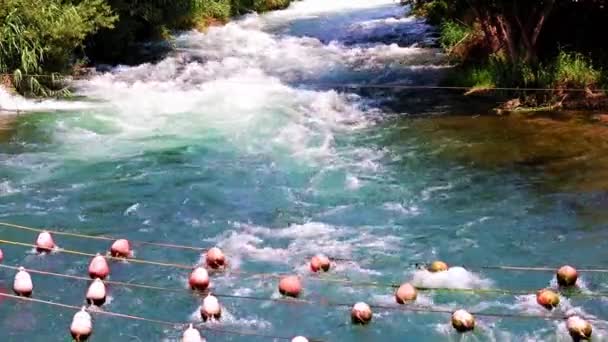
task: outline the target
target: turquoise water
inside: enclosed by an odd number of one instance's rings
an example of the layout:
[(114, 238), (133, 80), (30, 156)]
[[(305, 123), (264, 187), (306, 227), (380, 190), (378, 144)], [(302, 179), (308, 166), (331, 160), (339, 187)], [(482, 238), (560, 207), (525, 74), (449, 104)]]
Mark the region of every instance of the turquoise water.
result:
[[(12, 97), (3, 98), (17, 108), (34, 110), (15, 119), (0, 142), (0, 220), (38, 227), (53, 227), (67, 231), (196, 246), (220, 246), (228, 256), (233, 270), (252, 273), (283, 272), (303, 275), (306, 300), (353, 304), (358, 301), (393, 306), (392, 288), (362, 287), (320, 281), (308, 273), (306, 263), (315, 252), (350, 260), (338, 262), (329, 277), (359, 281), (400, 282), (413, 280), (417, 285), (435, 287), (495, 288), (530, 291), (551, 285), (552, 273), (495, 271), (479, 268), (485, 265), (557, 266), (566, 263), (582, 266), (607, 265), (603, 192), (568, 192), (544, 185), (543, 173), (521, 166), (484, 166), (450, 155), (449, 146), (467, 146), (461, 135), (438, 139), (433, 123), (422, 128), (419, 120), (393, 114), (395, 110), (409, 114), (431, 111), (445, 112), (443, 97), (428, 92), (408, 94), (400, 108), (387, 108), (388, 93), (355, 93), (319, 84), (334, 82), (401, 82), (433, 84), (442, 68), (442, 56), (426, 46), (434, 34), (422, 22), (403, 16), (405, 10), (388, 0), (333, 1), (305, 0), (285, 11), (248, 17), (205, 33), (186, 33), (176, 36), (176, 52), (156, 64), (117, 68), (76, 85), (84, 101), (35, 103)], [(562, 321), (479, 317), (477, 332), (460, 336), (451, 330), (448, 314), (415, 313), (378, 309), (370, 326), (354, 327), (349, 324), (349, 308), (220, 298), (226, 313), (215, 328), (289, 337), (303, 335), (327, 341), (569, 341)], [(7, 341), (66, 341), (73, 311), (6, 299), (0, 301), (0, 328)], [(195, 321), (200, 299), (188, 292), (163, 292), (109, 286), (111, 299), (103, 310), (174, 322)], [(445, 310), (464, 308), (474, 312), (550, 315), (535, 305), (534, 296), (423, 292), (415, 306)], [(95, 315), (93, 341), (178, 341), (183, 328)], [(40, 257), (23, 247), (2, 245), (5, 264), (75, 275), (85, 275), (89, 259), (61, 253)], [(186, 288), (187, 271), (178, 269), (129, 263), (113, 263), (111, 279), (174, 288)], [(212, 276), (214, 293), (278, 298), (277, 280), (229, 272)], [(33, 274), (36, 298), (82, 306), (87, 283)], [(135, 245), (136, 258), (194, 265), (200, 260), (196, 252)], [(565, 297), (557, 313), (576, 312), (601, 319), (608, 314), (604, 298)], [(106, 242), (57, 236), (56, 241), (62, 248), (93, 253), (108, 249)], [(414, 265), (438, 259), (468, 268), (437, 275), (416, 270)], [(608, 282), (601, 274), (582, 274), (582, 291), (607, 291)], [(203, 331), (208, 341), (267, 341), (273, 339)], [(0, 228), (1, 239), (33, 243), (34, 233)], [(0, 270), (0, 287), (10, 292), (14, 271)], [(595, 340), (608, 339), (602, 322), (594, 322)]]

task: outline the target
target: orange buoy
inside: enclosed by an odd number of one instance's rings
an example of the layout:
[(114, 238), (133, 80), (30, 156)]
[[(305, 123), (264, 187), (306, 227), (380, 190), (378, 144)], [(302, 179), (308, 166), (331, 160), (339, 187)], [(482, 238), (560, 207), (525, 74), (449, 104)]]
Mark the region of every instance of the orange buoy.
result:
[(209, 267), (213, 269), (217, 269), (222, 267), (225, 266), (225, 256), (223, 252), (218, 248), (214, 247), (210, 249), (206, 253), (205, 257), (206, 263)]
[(372, 319), (373, 314), (371, 309), (369, 305), (363, 302), (359, 302), (354, 305), (351, 311), (351, 319), (354, 324), (359, 324), (364, 325), (369, 323)]
[(109, 275), (110, 271), (106, 258), (99, 254), (96, 255), (91, 261), (88, 269), (89, 275), (92, 279), (99, 278), (103, 280)]
[(312, 257), (310, 263), (310, 268), (312, 272), (320, 272), (318, 271), (328, 272), (330, 268), (331, 264), (330, 260), (327, 256), (320, 254)]
[(193, 324), (190, 324), (187, 330), (185, 330), (182, 336), (182, 342), (204, 342), (204, 340), (201, 335), (199, 331), (193, 327)]
[(56, 246), (52, 237), (50, 233), (45, 231), (42, 231), (38, 236), (36, 242), (36, 249), (38, 253), (50, 253)]
[(560, 302), (560, 298), (558, 294), (554, 291), (550, 289), (542, 289), (537, 292), (537, 303), (545, 308), (550, 310), (558, 306)]
[(453, 328), (459, 332), (465, 332), (473, 330), (475, 327), (475, 317), (468, 312), (464, 310), (456, 310), (452, 315), (451, 321)]
[(86, 299), (88, 304), (93, 305), (100, 307), (105, 303), (106, 299), (106, 289), (105, 285), (101, 279), (97, 278), (92, 282), (87, 291), (86, 295)]
[(302, 290), (302, 285), (299, 277), (294, 275), (290, 276), (286, 276), (280, 279), (279, 286), (279, 291), (282, 295), (295, 298), (299, 296)]
[(298, 337), (294, 337), (291, 341), (292, 342), (309, 342), (309, 341), (306, 337), (300, 336), (296, 336)]
[(428, 271), (434, 273), (447, 271), (449, 268), (447, 264), (445, 262), (441, 261), (435, 261), (431, 263), (432, 264), (428, 267)]
[(575, 285), (578, 278), (578, 273), (575, 268), (567, 265), (561, 267), (557, 270), (556, 275), (557, 281), (560, 286), (567, 287)]
[(592, 327), (590, 323), (578, 316), (572, 316), (567, 319), (566, 325), (570, 335), (575, 341), (586, 340), (590, 340), (592, 333)]
[(110, 252), (111, 256), (119, 258), (128, 258), (132, 255), (130, 244), (128, 240), (124, 239), (117, 239), (112, 245), (110, 249)]
[(78, 342), (85, 341), (89, 338), (92, 333), (92, 319), (89, 313), (87, 312), (85, 306), (81, 310), (74, 315), (70, 328), (70, 332), (74, 340)]
[(210, 279), (207, 270), (201, 267), (196, 267), (192, 272), (189, 277), (189, 284), (192, 290), (204, 291), (209, 287)]
[(415, 287), (409, 283), (404, 283), (399, 287), (395, 293), (395, 298), (397, 303), (400, 304), (405, 304), (406, 302), (415, 301), (417, 297), (417, 291)]
[(218, 300), (215, 296), (207, 295), (203, 300), (200, 310), (201, 316), (203, 321), (214, 320), (219, 320), (221, 316), (221, 307)]
[(33, 283), (30, 275), (23, 267), (19, 267), (19, 271), (16, 274), (14, 278), (13, 289), (14, 293), (20, 296), (26, 297), (30, 297), (33, 291)]

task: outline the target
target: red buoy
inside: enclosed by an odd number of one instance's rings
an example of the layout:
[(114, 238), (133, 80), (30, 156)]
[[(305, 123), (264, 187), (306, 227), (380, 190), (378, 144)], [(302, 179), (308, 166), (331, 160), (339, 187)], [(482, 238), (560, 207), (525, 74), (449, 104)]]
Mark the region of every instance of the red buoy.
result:
[(397, 303), (400, 304), (405, 304), (406, 302), (415, 301), (417, 297), (417, 291), (415, 287), (408, 283), (405, 283), (399, 287), (395, 293), (395, 298)]
[(369, 323), (372, 319), (373, 314), (371, 309), (369, 305), (363, 302), (359, 302), (354, 305), (351, 311), (351, 317), (353, 324), (359, 324), (364, 325)]
[(50, 233), (45, 231), (42, 231), (38, 236), (36, 242), (36, 249), (38, 253), (50, 253), (56, 246), (52, 237)]
[(184, 331), (183, 335), (182, 336), (182, 342), (203, 342), (205, 341), (198, 330), (194, 328), (192, 324), (190, 324), (188, 329)]
[(99, 278), (103, 280), (109, 275), (110, 271), (106, 258), (99, 254), (95, 254), (97, 255), (91, 260), (88, 270), (89, 274), (92, 279)]
[(210, 281), (208, 271), (201, 267), (196, 267), (192, 272), (189, 277), (189, 284), (192, 290), (205, 291), (209, 286)]
[(75, 341), (80, 342), (85, 341), (89, 338), (92, 333), (92, 319), (90, 315), (84, 307), (74, 315), (70, 328), (71, 335)]
[(222, 267), (225, 266), (225, 256), (222, 251), (218, 248), (214, 247), (210, 249), (207, 252), (205, 257), (206, 263), (209, 267), (213, 269), (217, 269)]
[(128, 240), (124, 239), (117, 239), (112, 245), (110, 249), (111, 256), (119, 258), (127, 258), (131, 257), (132, 254), (130, 244)]
[(203, 321), (214, 320), (219, 320), (221, 316), (221, 307), (218, 300), (215, 296), (209, 295), (204, 298), (204, 299), (200, 309), (201, 317)]
[(560, 302), (560, 298), (558, 294), (554, 291), (550, 289), (543, 289), (537, 292), (537, 303), (542, 306), (549, 310), (550, 310), (558, 306)]
[(327, 272), (329, 271), (331, 264), (330, 260), (327, 256), (320, 254), (315, 256), (314, 255), (311, 259), (310, 264), (311, 271), (316, 273), (320, 271)]
[(30, 297), (33, 291), (33, 283), (30, 275), (23, 267), (19, 267), (19, 271), (17, 273), (14, 278), (13, 289), (14, 293), (19, 296)]
[(299, 296), (302, 290), (302, 285), (299, 276), (287, 276), (280, 279), (279, 286), (279, 291), (282, 295), (296, 298)]
[(106, 302), (106, 289), (105, 285), (101, 279), (97, 278), (92, 282), (87, 291), (86, 295), (86, 299), (88, 304), (93, 305), (100, 307)]

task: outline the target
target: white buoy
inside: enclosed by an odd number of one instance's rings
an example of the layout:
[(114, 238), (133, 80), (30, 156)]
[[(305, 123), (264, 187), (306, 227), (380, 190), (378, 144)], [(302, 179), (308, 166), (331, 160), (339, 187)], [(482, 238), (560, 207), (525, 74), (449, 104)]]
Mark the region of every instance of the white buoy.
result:
[(88, 269), (89, 275), (92, 279), (99, 278), (103, 280), (109, 275), (110, 271), (109, 266), (105, 257), (97, 253), (96, 255), (91, 261)]
[(575, 341), (586, 340), (590, 340), (592, 333), (592, 328), (591, 324), (587, 321), (578, 316), (572, 316), (567, 319), (566, 325), (570, 335)]
[(453, 328), (459, 332), (465, 332), (473, 330), (475, 327), (475, 318), (468, 312), (464, 310), (456, 310), (452, 315), (451, 321)]
[(74, 315), (70, 328), (70, 332), (74, 340), (78, 342), (85, 341), (89, 338), (92, 333), (93, 328), (92, 325), (92, 319), (90, 315), (84, 307)]
[(19, 267), (19, 270), (14, 277), (13, 290), (18, 296), (30, 297), (33, 291), (33, 283), (30, 275), (23, 267)]
[(218, 269), (224, 266), (225, 266), (226, 262), (224, 253), (217, 247), (213, 247), (206, 252), (205, 258), (207, 265), (212, 269)]
[(192, 290), (203, 291), (209, 287), (210, 281), (209, 275), (207, 270), (201, 267), (196, 267), (192, 272), (189, 277), (189, 285)]
[(298, 337), (294, 337), (291, 341), (292, 342), (309, 342), (309, 341), (306, 337), (300, 336), (296, 336)]
[(182, 342), (203, 342), (205, 341), (198, 330), (194, 328), (192, 324), (190, 324), (188, 329), (184, 331), (182, 338)]
[(221, 316), (221, 307), (218, 300), (215, 296), (209, 295), (204, 298), (204, 299), (200, 309), (201, 317), (203, 321), (214, 320), (219, 320)]
[(105, 303), (107, 294), (105, 285), (101, 279), (97, 278), (92, 282), (87, 291), (86, 295), (87, 303), (100, 307)]
[(56, 246), (52, 237), (50, 233), (45, 231), (39, 234), (36, 241), (36, 248), (37, 252), (42, 253), (50, 253)]
[(359, 302), (354, 305), (351, 311), (351, 319), (354, 324), (359, 324), (364, 325), (369, 323), (372, 319), (373, 314), (371, 309), (369, 305), (363, 302)]

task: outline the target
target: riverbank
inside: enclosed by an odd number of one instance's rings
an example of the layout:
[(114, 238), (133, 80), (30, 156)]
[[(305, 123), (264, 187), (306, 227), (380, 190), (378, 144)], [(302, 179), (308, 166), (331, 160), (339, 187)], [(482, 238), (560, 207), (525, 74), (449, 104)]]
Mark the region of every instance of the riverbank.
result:
[[(503, 102), (499, 109), (504, 112), (512, 110), (567, 109), (595, 110), (608, 108), (608, 98), (605, 92), (608, 78), (605, 49), (592, 32), (606, 20), (602, 5), (588, 1), (566, 2), (545, 1), (539, 2), (532, 1), (524, 4), (509, 3), (502, 7), (489, 2), (448, 1), (442, 0), (411, 0), (403, 2), (410, 5), (414, 14), (425, 19), (438, 30), (438, 42), (456, 67), (448, 72), (441, 84), (448, 86), (469, 87), (467, 94), (482, 94), (495, 97)], [(580, 13), (576, 17), (571, 13)]]

